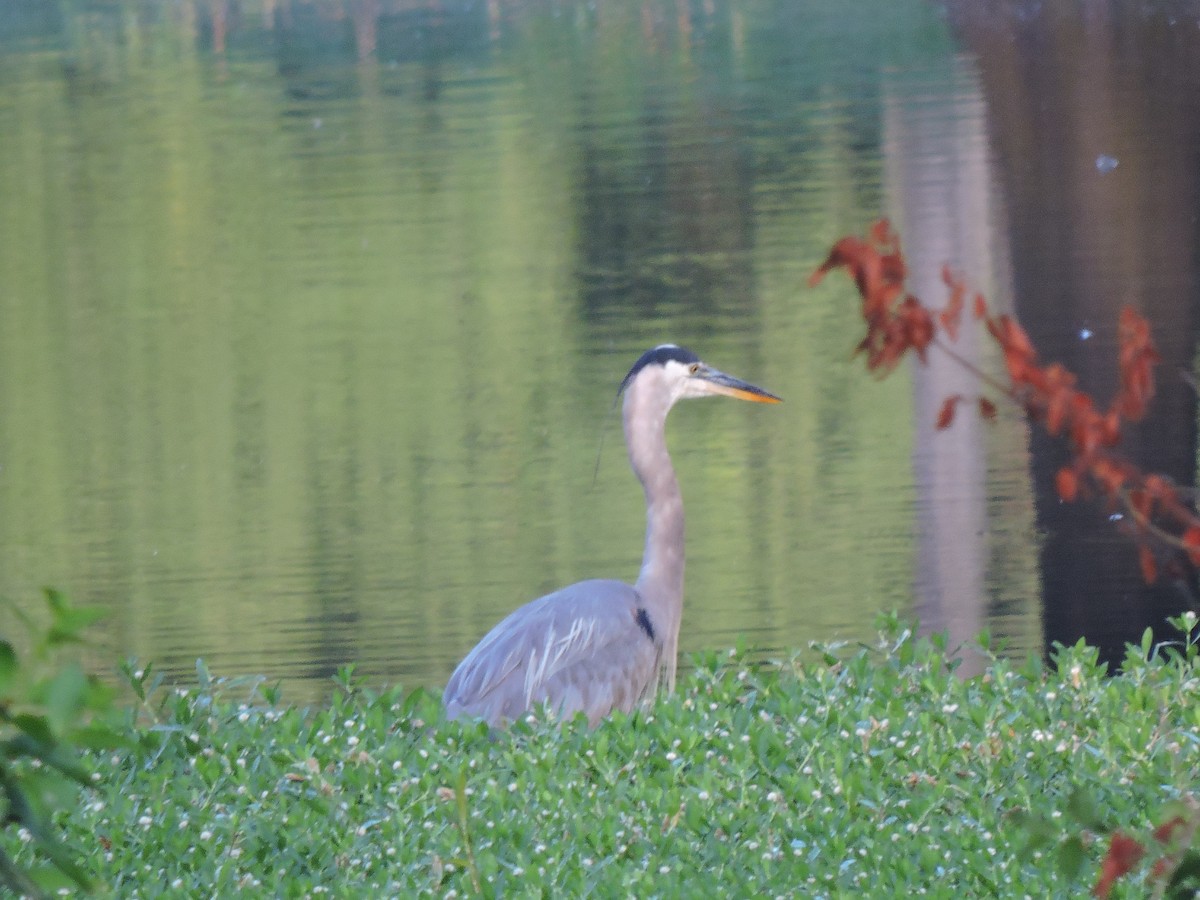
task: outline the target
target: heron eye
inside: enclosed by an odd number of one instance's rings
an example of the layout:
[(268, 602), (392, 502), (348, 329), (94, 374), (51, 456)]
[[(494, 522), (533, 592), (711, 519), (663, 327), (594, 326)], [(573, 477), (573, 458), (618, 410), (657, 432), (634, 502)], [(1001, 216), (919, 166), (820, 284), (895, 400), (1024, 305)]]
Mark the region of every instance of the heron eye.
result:
[(701, 367), (700, 363), (697, 362), (690, 364), (688, 370), (690, 375), (694, 375), (699, 372)]

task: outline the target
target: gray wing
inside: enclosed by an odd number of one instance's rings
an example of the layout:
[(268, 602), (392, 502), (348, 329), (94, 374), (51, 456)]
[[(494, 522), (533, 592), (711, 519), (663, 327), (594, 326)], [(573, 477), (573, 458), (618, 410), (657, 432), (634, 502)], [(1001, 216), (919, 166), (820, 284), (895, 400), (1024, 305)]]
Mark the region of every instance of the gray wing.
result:
[(640, 605), (640, 598), (632, 586), (613, 580), (584, 581), (525, 604), (497, 624), (462, 661), (448, 682), (442, 699), (449, 718), (479, 716), (494, 724), (513, 719), (542, 704), (548, 704), (563, 718), (583, 710), (593, 725), (617, 708), (628, 712), (654, 687), (661, 654), (661, 641)]

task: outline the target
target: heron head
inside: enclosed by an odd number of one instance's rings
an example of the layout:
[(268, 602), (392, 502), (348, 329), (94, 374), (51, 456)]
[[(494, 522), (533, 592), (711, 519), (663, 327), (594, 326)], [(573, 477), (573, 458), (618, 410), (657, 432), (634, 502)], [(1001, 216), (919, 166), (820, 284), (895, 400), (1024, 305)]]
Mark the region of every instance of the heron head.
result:
[(779, 403), (780, 398), (754, 385), (720, 371), (706, 364), (691, 350), (672, 344), (663, 344), (645, 352), (626, 375), (618, 393), (622, 393), (639, 378), (653, 376), (660, 380), (663, 388), (669, 392), (671, 400), (718, 395), (759, 403)]

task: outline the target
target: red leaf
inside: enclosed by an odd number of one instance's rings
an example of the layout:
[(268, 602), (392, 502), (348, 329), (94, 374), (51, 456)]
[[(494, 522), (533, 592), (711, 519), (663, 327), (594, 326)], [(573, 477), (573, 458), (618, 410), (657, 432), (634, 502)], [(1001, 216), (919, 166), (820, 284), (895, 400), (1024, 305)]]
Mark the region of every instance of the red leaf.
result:
[(934, 327), (932, 317), (927, 309), (913, 295), (907, 295), (897, 310), (897, 317), (901, 323), (904, 343), (916, 350), (920, 358), (924, 361), (926, 348), (934, 337)]
[(1045, 426), (1050, 435), (1057, 436), (1061, 433), (1072, 395), (1069, 390), (1059, 389), (1049, 395), (1045, 415)]
[(1075, 445), (1077, 453), (1082, 456), (1090, 456), (1102, 445), (1105, 431), (1103, 418), (1097, 414), (1090, 396), (1078, 391), (1072, 391), (1070, 407), (1070, 418), (1072, 422), (1071, 439)]
[(1176, 829), (1185, 824), (1184, 818), (1177, 814), (1176, 816), (1161, 824), (1154, 830), (1153, 834), (1154, 838), (1160, 842), (1165, 843), (1170, 841)]
[(1111, 411), (1102, 418), (1100, 430), (1099, 434), (1102, 445), (1109, 447), (1114, 446), (1120, 441), (1120, 418), (1115, 411)]
[(982, 418), (989, 420), (994, 420), (997, 415), (997, 408), (994, 402), (986, 397), (980, 396), (978, 399), (979, 412)]
[(993, 319), (986, 319), (988, 329), (1004, 353), (1005, 362), (1015, 387), (1030, 383), (1032, 373), (1039, 371), (1034, 364), (1037, 356), (1032, 344), (1024, 330), (1010, 316), (1002, 315)]
[(981, 320), (986, 318), (988, 313), (988, 309), (986, 301), (982, 294), (976, 293), (974, 300), (974, 312), (975, 318)]
[(884, 247), (890, 248), (895, 252), (899, 252), (899, 241), (898, 236), (893, 230), (889, 219), (881, 218), (872, 224), (869, 233), (871, 240)]
[(1152, 584), (1157, 580), (1158, 574), (1157, 561), (1151, 547), (1144, 545), (1139, 545), (1139, 563), (1143, 579), (1146, 584)]
[(843, 267), (849, 270), (864, 301), (864, 315), (870, 324), (876, 316), (887, 313), (888, 308), (901, 293), (906, 270), (898, 239), (892, 231), (889, 222), (885, 219), (876, 222), (870, 230), (870, 242), (854, 236), (844, 237), (835, 244), (826, 259), (809, 278), (809, 285), (814, 286), (822, 280), (825, 274), (835, 268)]
[(1089, 470), (1092, 477), (1102, 490), (1110, 497), (1116, 496), (1131, 474), (1129, 467), (1121, 462), (1104, 455), (1100, 455), (1090, 460)]
[(878, 268), (878, 254), (869, 244), (857, 237), (850, 236), (841, 239), (834, 245), (826, 259), (809, 278), (809, 286), (816, 286), (829, 271), (841, 267), (849, 268), (859, 287), (862, 292), (867, 268)]
[(1053, 363), (1041, 371), (1042, 378), (1038, 380), (1036, 385), (1046, 396), (1046, 427), (1050, 434), (1056, 436), (1061, 432), (1069, 417), (1079, 424), (1078, 412), (1090, 410), (1091, 406), (1090, 398), (1073, 390), (1075, 376), (1060, 363)]
[(944, 400), (939, 412), (936, 423), (937, 430), (944, 430), (952, 424), (956, 409), (957, 403), (963, 398), (959, 393), (948, 397)]
[(1136, 421), (1142, 417), (1154, 392), (1153, 366), (1161, 360), (1151, 336), (1148, 322), (1131, 307), (1126, 306), (1121, 311), (1118, 326), (1118, 363), (1120, 379), (1120, 388), (1112, 406), (1125, 418)]
[(943, 266), (942, 275), (943, 282), (951, 289), (950, 297), (945, 308), (939, 313), (939, 321), (951, 340), (956, 340), (965, 300), (966, 288), (964, 282), (956, 277), (948, 266)]
[(1175, 495), (1172, 485), (1162, 476), (1156, 474), (1152, 474), (1145, 477), (1143, 481), (1143, 486), (1150, 494), (1156, 498), (1164, 498)]
[(1193, 525), (1184, 531), (1180, 540), (1191, 562), (1195, 565), (1200, 566), (1200, 526)]
[(1107, 897), (1115, 880), (1131, 871), (1144, 853), (1144, 849), (1139, 842), (1119, 832), (1115, 832), (1111, 835), (1108, 851), (1102, 863), (1101, 875), (1093, 891), (1094, 896), (1102, 899)]
[(1063, 467), (1056, 474), (1055, 481), (1056, 491), (1061, 499), (1066, 502), (1073, 502), (1078, 494), (1078, 478), (1076, 472), (1068, 467)]

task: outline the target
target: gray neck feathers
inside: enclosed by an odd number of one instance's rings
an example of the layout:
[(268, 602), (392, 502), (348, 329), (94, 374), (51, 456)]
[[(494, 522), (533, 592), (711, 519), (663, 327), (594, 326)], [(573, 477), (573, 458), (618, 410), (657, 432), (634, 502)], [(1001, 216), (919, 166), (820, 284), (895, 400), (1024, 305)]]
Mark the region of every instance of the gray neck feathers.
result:
[(627, 391), (624, 403), (624, 426), (631, 465), (644, 489), (647, 507), (647, 526), (642, 567), (635, 586), (655, 627), (663, 638), (663, 680), (669, 692), (674, 686), (678, 638), (683, 600), (684, 564), (684, 515), (681, 494), (666, 445), (664, 425), (673, 400), (661, 383), (661, 369), (642, 372)]

